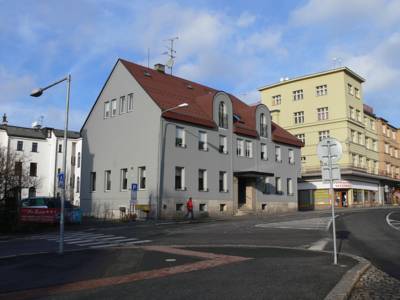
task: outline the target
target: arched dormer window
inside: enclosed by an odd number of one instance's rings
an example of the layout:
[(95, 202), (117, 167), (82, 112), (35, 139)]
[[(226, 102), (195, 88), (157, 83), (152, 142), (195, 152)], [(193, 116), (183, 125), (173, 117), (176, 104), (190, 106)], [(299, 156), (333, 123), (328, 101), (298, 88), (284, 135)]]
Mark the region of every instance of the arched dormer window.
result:
[(228, 128), (228, 121), (226, 109), (226, 106), (224, 102), (220, 102), (219, 105), (218, 118), (219, 116), (219, 127), (222, 128)]
[(260, 136), (263, 137), (267, 138), (268, 136), (268, 128), (267, 121), (266, 117), (264, 113), (260, 114)]

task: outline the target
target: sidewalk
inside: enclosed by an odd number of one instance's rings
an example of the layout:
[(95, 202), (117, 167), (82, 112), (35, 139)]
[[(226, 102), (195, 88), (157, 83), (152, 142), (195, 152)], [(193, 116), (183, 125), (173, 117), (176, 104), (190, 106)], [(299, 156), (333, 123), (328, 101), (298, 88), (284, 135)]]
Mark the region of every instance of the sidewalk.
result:
[(118, 248), (103, 250), (89, 250), (67, 253), (61, 256), (54, 254), (44, 254), (0, 260), (0, 275), (3, 279), (0, 283), (0, 299), (175, 299), (263, 299), (267, 298), (282, 299), (323, 299), (336, 285), (348, 270), (357, 265), (357, 261), (347, 256), (340, 256), (339, 265), (333, 266), (331, 253), (272, 247), (190, 247), (144, 246), (142, 247)]

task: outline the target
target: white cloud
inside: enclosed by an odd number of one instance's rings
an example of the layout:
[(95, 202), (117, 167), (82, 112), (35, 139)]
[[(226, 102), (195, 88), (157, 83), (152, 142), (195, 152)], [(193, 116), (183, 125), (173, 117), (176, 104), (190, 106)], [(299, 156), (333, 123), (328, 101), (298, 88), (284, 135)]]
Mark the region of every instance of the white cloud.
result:
[(387, 27), (399, 23), (400, 13), (400, 1), (396, 0), (309, 0), (305, 5), (298, 8), (291, 13), (291, 22), (298, 25), (312, 25), (316, 24), (325, 25), (333, 25), (337, 28), (338, 27), (346, 28), (350, 30), (360, 22), (364, 22), (368, 25), (372, 23), (381, 26)]
[(250, 14), (250, 13), (246, 11), (242, 13), (241, 14), (236, 22), (237, 26), (242, 27), (247, 27), (253, 24), (256, 20), (257, 19), (255, 15)]

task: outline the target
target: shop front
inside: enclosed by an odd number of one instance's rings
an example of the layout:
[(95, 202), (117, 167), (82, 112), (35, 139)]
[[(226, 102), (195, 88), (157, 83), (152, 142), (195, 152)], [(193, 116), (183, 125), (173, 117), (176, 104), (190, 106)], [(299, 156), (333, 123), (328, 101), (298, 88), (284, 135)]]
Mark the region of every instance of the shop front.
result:
[[(334, 191), (335, 207), (348, 207), (369, 206), (373, 206), (381, 204), (379, 200), (379, 182), (367, 182), (352, 180), (342, 180), (334, 183)], [(307, 181), (298, 183), (299, 195), (303, 195), (301, 199), (304, 203), (308, 202), (316, 209), (322, 209), (330, 207), (331, 203), (329, 195), (329, 184), (321, 181)]]

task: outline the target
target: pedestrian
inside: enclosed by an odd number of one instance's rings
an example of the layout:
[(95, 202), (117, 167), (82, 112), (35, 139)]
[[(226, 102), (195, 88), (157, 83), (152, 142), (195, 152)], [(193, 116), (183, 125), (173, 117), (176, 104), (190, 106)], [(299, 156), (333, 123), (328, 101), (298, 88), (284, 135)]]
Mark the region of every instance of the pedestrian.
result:
[(190, 196), (186, 203), (187, 210), (187, 214), (186, 214), (185, 218), (188, 218), (190, 213), (192, 221), (194, 219), (193, 206), (193, 202), (191, 197)]

